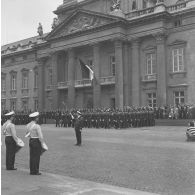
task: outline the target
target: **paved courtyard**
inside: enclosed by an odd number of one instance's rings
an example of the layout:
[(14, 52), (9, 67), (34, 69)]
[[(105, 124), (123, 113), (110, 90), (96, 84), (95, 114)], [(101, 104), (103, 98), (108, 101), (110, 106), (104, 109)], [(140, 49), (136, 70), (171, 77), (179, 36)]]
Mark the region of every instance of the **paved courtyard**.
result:
[[(195, 142), (185, 142), (185, 127), (159, 127), (133, 128), (124, 130), (84, 129), (82, 133), (83, 144), (82, 147), (74, 146), (75, 142), (75, 136), (73, 128), (57, 128), (52, 125), (42, 125), (43, 134), (49, 149), (41, 158), (40, 171), (63, 176), (67, 176), (100, 183), (138, 190), (161, 194), (180, 195), (191, 195), (195, 194)], [(17, 126), (17, 134), (25, 141), (26, 145), (16, 156), (16, 166), (20, 169), (29, 169), (29, 156), (28, 139), (24, 138), (25, 130), (25, 126)], [(5, 145), (2, 137), (3, 143), (1, 150), (2, 158), (1, 162), (3, 168), (5, 163)]]

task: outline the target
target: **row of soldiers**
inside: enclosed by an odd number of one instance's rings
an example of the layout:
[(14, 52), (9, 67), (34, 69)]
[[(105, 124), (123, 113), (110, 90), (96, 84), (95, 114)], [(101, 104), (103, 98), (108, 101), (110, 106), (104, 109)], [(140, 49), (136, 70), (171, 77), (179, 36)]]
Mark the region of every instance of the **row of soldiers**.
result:
[[(108, 129), (111, 128), (120, 129), (132, 127), (154, 126), (155, 124), (155, 118), (154, 113), (152, 109), (144, 109), (140, 108), (138, 109), (124, 109), (123, 111), (115, 109), (86, 109), (78, 110), (82, 113), (83, 121), (83, 127), (86, 128), (104, 128)], [(74, 127), (74, 121), (72, 118), (71, 114), (72, 114), (76, 113), (77, 109), (71, 109), (73, 110), (59, 111), (61, 110), (45, 112), (40, 112), (39, 123), (41, 124), (45, 124), (50, 120), (55, 120), (55, 123), (56, 127)], [(17, 125), (25, 125), (30, 122), (29, 121), (29, 116), (28, 118), (29, 113), (26, 113), (16, 112), (15, 121), (13, 122)], [(6, 120), (6, 118), (3, 113), (1, 119), (1, 124), (3, 124)]]
[[(114, 111), (108, 110), (110, 111), (99, 111), (95, 112), (95, 111), (91, 112), (87, 111), (83, 112), (79, 111), (82, 113), (83, 121), (83, 127), (86, 128), (103, 128), (107, 129), (111, 128), (120, 129), (135, 127), (154, 126), (155, 124), (154, 112), (150, 110), (133, 111), (129, 112), (125, 111)], [(69, 127), (74, 126), (73, 121), (69, 112), (62, 112), (58, 111), (56, 114), (55, 119), (56, 123), (56, 127)], [(74, 114), (75, 111), (71, 112)]]

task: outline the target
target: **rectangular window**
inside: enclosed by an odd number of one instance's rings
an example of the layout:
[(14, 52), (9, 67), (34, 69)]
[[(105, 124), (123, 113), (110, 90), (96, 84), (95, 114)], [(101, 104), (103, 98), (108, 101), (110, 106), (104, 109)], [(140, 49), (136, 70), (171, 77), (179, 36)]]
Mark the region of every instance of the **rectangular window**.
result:
[(6, 91), (6, 78), (4, 77), (2, 77), (1, 83), (2, 81), (1, 85), (2, 91)]
[(28, 89), (28, 74), (26, 73), (22, 75), (22, 89)]
[(10, 110), (16, 110), (16, 100), (10, 100)]
[(173, 49), (172, 52), (172, 58), (173, 72), (179, 72), (184, 71), (184, 49), (182, 48), (176, 48), (178, 49)]
[(113, 76), (115, 76), (116, 72), (116, 67), (115, 56), (110, 56), (110, 60), (111, 74)]
[(24, 99), (26, 100), (22, 100), (22, 110), (27, 111), (28, 109), (28, 100)]
[(12, 75), (11, 76), (11, 90), (16, 90), (16, 75), (14, 74)]
[(174, 104), (176, 105), (180, 104), (184, 104), (185, 102), (184, 91), (175, 91), (174, 94)]
[(38, 88), (38, 71), (35, 71), (34, 76), (34, 88)]
[(157, 103), (156, 97), (156, 93), (149, 93), (147, 94), (148, 98), (148, 105), (151, 107), (156, 107)]
[(147, 67), (146, 66), (147, 75), (152, 75), (156, 73), (156, 62), (155, 53), (150, 53), (146, 54), (146, 65)]

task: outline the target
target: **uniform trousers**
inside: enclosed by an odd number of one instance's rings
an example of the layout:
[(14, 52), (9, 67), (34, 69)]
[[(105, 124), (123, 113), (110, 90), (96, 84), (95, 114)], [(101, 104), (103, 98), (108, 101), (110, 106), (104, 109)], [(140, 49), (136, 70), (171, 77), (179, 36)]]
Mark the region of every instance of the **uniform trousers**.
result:
[(75, 132), (77, 141), (77, 145), (81, 145), (81, 129), (76, 127), (75, 128)]
[(14, 169), (15, 158), (16, 148), (16, 143), (12, 136), (7, 136), (5, 137), (6, 151), (6, 168), (7, 170)]
[(39, 167), (40, 161), (41, 151), (42, 149), (40, 140), (37, 138), (30, 138), (29, 142), (30, 152), (30, 174), (35, 174), (39, 173)]

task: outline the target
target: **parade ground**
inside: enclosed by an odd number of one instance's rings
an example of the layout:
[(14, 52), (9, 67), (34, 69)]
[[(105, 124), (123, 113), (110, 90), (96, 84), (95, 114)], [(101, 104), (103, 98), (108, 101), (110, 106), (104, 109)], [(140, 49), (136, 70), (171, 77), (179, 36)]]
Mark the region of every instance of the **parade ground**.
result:
[(16, 126), (17, 135), (25, 141), (25, 147), (16, 154), (16, 160), (15, 167), (17, 167), (17, 171), (5, 171), (5, 148), (4, 137), (2, 137), (1, 158), (2, 167), (1, 172), (2, 176), (1, 191), (2, 195), (34, 195), (32, 194), (41, 195), (53, 195), (57, 194), (72, 195), (118, 195), (116, 194), (131, 195), (163, 194), (170, 195), (195, 195), (195, 142), (186, 142), (185, 131), (187, 127), (162, 126), (124, 129), (83, 129), (82, 134), (82, 147), (75, 146), (76, 140), (73, 128), (66, 128), (56, 127), (52, 124), (47, 125), (42, 125), (42, 131), (49, 150), (41, 156), (40, 168), (41, 176), (29, 175), (29, 152), (28, 139), (24, 138), (25, 132), (25, 126)]

